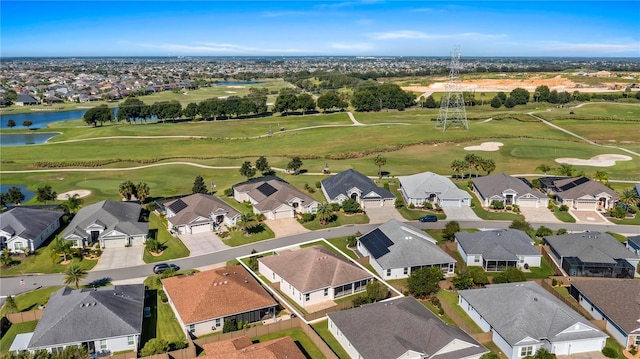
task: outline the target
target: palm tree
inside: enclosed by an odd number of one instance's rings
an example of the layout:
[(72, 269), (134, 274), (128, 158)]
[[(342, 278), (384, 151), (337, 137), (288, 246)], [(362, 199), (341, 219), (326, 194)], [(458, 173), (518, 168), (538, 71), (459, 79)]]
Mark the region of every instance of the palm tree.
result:
[(545, 164), (540, 164), (537, 168), (536, 166), (536, 170), (539, 171), (543, 172), (545, 176), (546, 176), (548, 172), (550, 172), (552, 168), (549, 165)]
[(452, 160), (451, 167), (452, 171), (453, 171), (457, 174), (459, 174), (461, 170), (466, 167), (466, 165), (463, 161), (459, 160), (454, 160), (453, 162)]
[(78, 209), (79, 209), (83, 202), (83, 200), (79, 198), (79, 196), (77, 193), (72, 196), (67, 195), (67, 200), (61, 204), (66, 213), (76, 213)]
[(381, 168), (386, 164), (387, 160), (385, 157), (380, 154), (379, 154), (372, 160), (374, 160), (374, 164), (378, 167), (378, 174), (380, 180), (382, 177), (382, 175)]
[(597, 170), (593, 177), (597, 180), (604, 184), (608, 183), (608, 174), (607, 172), (602, 170)]
[(486, 170), (487, 175), (489, 175), (496, 169), (496, 165), (494, 160), (492, 159), (483, 159), (480, 164), (480, 166), (485, 172)]
[(77, 290), (79, 288), (79, 282), (87, 276), (87, 272), (76, 264), (71, 264), (67, 269), (63, 281), (65, 285), (75, 284)]
[(563, 164), (562, 163), (558, 169), (558, 170), (561, 175), (568, 176), (573, 176), (574, 169), (572, 165), (564, 163)]
[(245, 231), (248, 235), (248, 231), (252, 228), (256, 226), (257, 222), (256, 218), (252, 212), (246, 212), (241, 214), (239, 219), (238, 222), (241, 230)]
[(148, 185), (144, 182), (140, 182), (136, 187), (137, 197), (141, 204), (148, 198), (150, 193), (150, 189)]
[(623, 190), (622, 194), (619, 196), (618, 201), (623, 203), (629, 206), (630, 205), (636, 205), (640, 203), (640, 197), (633, 188), (631, 189), (627, 189)]
[(323, 203), (318, 206), (316, 214), (321, 224), (325, 225), (332, 219), (333, 215), (333, 210), (331, 205), (327, 203)]
[(67, 255), (71, 255), (71, 248), (73, 244), (73, 242), (68, 240), (66, 240), (61, 237), (56, 237), (53, 248), (54, 260), (55, 262), (55, 258), (61, 254), (62, 254), (64, 258), (65, 259), (62, 260), (67, 261)]
[(471, 178), (471, 169), (475, 167), (476, 172), (476, 176), (477, 178), (477, 173), (481, 159), (477, 155), (473, 154), (469, 154), (465, 155), (464, 160), (468, 166), (469, 170), (469, 174)]
[(13, 261), (13, 259), (11, 257), (11, 252), (10, 248), (7, 247), (3, 249), (0, 254), (0, 264), (1, 262), (3, 266), (9, 266)]

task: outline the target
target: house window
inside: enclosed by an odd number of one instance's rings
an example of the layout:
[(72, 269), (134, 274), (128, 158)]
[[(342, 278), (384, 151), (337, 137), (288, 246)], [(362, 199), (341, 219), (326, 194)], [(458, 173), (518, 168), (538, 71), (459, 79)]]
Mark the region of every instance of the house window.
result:
[(528, 346), (526, 347), (522, 347), (521, 349), (520, 356), (522, 357), (529, 356), (533, 355), (533, 346)]
[(305, 295), (305, 301), (309, 301), (310, 299), (310, 295), (311, 294), (307, 293)]
[(474, 256), (474, 262), (476, 263), (480, 262), (480, 256)]
[(194, 333), (195, 331), (195, 324), (191, 324), (189, 325), (188, 326), (188, 332), (190, 333)]
[(128, 343), (129, 346), (134, 345), (134, 336), (129, 336), (127, 337)]
[(330, 289), (326, 288), (324, 290), (324, 296), (328, 296), (329, 290)]
[(22, 250), (24, 247), (24, 243), (20, 242), (16, 242), (15, 245), (15, 250)]
[(100, 349), (103, 350), (107, 349), (107, 341), (106, 339), (102, 339), (101, 341), (100, 339)]
[(524, 263), (525, 261), (525, 257), (524, 256), (520, 256), (520, 263)]
[(409, 268), (407, 267), (405, 267), (403, 273), (405, 274), (403, 275), (408, 275), (408, 272)]
[(386, 275), (389, 276), (391, 276), (391, 269), (387, 269)]
[(275, 280), (275, 272), (272, 272), (272, 279)]
[(640, 336), (636, 336), (635, 339), (635, 344), (633, 344), (637, 346), (640, 345)]
[(221, 319), (219, 318), (218, 317), (215, 321), (215, 325), (216, 327), (220, 327), (221, 325)]

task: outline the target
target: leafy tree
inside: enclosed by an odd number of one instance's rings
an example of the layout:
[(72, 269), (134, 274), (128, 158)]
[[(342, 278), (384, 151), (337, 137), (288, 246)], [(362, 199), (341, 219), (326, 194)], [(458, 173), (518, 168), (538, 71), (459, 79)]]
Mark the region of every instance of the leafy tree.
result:
[(424, 106), (427, 108), (434, 108), (438, 107), (438, 105), (433, 96), (431, 95), (424, 100)]
[(146, 118), (148, 112), (150, 114), (149, 106), (145, 105), (140, 99), (134, 98), (127, 98), (124, 102), (119, 105), (119, 107), (116, 118), (119, 121), (125, 121), (129, 122), (138, 120)]
[(167, 352), (170, 350), (170, 346), (167, 340), (160, 338), (151, 338), (140, 351), (140, 356), (144, 357), (151, 356), (157, 354), (162, 354)]
[(367, 297), (373, 302), (377, 302), (383, 300), (387, 298), (389, 294), (389, 289), (385, 285), (380, 282), (376, 281), (371, 281), (367, 284), (366, 289)]
[(470, 266), (472, 267), (467, 267), (466, 271), (471, 275), (473, 279), (474, 285), (478, 285), (483, 286), (490, 283), (486, 272), (480, 267)]
[[(254, 255), (254, 256), (249, 257), (248, 262), (248, 267), (254, 271), (258, 271), (259, 267), (258, 257), (259, 259), (261, 256)], [(254, 254), (258, 252), (254, 249), (252, 249), (251, 254)]]
[(87, 272), (79, 266), (73, 263), (69, 265), (69, 266), (65, 272), (65, 275), (63, 281), (65, 285), (75, 284), (76, 288), (79, 289), (79, 282), (87, 276)]
[(516, 106), (517, 104), (516, 99), (512, 98), (514, 97), (510, 97), (505, 100), (504, 105), (507, 108), (512, 108)]
[(128, 180), (126, 181), (121, 183), (118, 190), (120, 195), (127, 201), (131, 200), (131, 198), (135, 196), (137, 199), (137, 189), (135, 185), (132, 181)]
[(496, 98), (497, 96), (501, 101), (503, 104), (507, 99), (507, 95), (503, 92), (499, 92), (496, 94)]
[(296, 108), (297, 98), (295, 94), (291, 93), (282, 93), (277, 96), (275, 101), (273, 110), (276, 112), (280, 112), (286, 114), (292, 109)]
[(256, 173), (256, 168), (252, 167), (252, 165), (250, 161), (245, 161), (242, 165), (239, 171), (241, 175), (242, 175), (248, 178), (252, 178)]
[(14, 120), (10, 119), (7, 122), (7, 127), (12, 128), (16, 126), (16, 124)]
[(492, 159), (481, 159), (480, 164), (481, 169), (487, 173), (487, 175), (489, 175), (496, 169), (496, 165), (494, 160)]
[(325, 225), (333, 219), (333, 210), (331, 205), (327, 203), (323, 203), (319, 205), (318, 206), (316, 215), (321, 224)]
[(30, 128), (30, 127), (33, 123), (32, 121), (26, 120), (24, 121), (23, 121), (22, 125), (25, 127)]
[(255, 165), (256, 169), (262, 173), (262, 175), (267, 175), (271, 173), (272, 171), (269, 164), (268, 160), (263, 156), (260, 156), (256, 161)]
[(61, 255), (63, 256), (63, 259), (66, 263), (67, 259), (67, 256), (70, 256), (72, 254), (72, 250), (73, 242), (65, 239), (61, 237), (56, 237), (53, 248), (53, 251), (54, 259)]
[(306, 111), (311, 111), (315, 110), (316, 106), (316, 102), (311, 95), (307, 94), (299, 94), (294, 105), (296, 109), (301, 109), (303, 114), (304, 115)]
[(10, 295), (6, 299), (5, 305), (4, 306), (5, 312), (10, 314), (12, 313), (16, 313), (18, 312), (18, 308), (14, 297)]
[(352, 248), (356, 246), (357, 244), (357, 236), (355, 235), (350, 235), (352, 236), (348, 236), (346, 240), (347, 247)]
[(456, 289), (461, 290), (472, 288), (474, 284), (473, 280), (473, 276), (467, 271), (466, 270), (457, 274), (452, 280), (452, 282)]
[(201, 175), (199, 175), (195, 177), (194, 183), (192, 189), (192, 193), (201, 193), (205, 194), (209, 192), (208, 191), (203, 178)]
[(382, 173), (381, 168), (387, 163), (387, 159), (383, 156), (380, 154), (379, 154), (375, 156), (373, 160), (375, 165), (378, 167), (378, 174), (380, 180), (382, 177)]
[(597, 180), (604, 184), (607, 184), (608, 182), (608, 172), (601, 170), (596, 171), (596, 172), (593, 177)]
[(342, 202), (342, 207), (345, 213), (357, 213), (360, 211), (360, 207), (359, 203), (355, 200), (351, 198), (348, 199)]
[(525, 220), (521, 220), (519, 219), (517, 220), (513, 220), (509, 227), (509, 228), (519, 230), (526, 232), (532, 232), (533, 230), (532, 226)]
[(149, 197), (150, 193), (150, 189), (148, 185), (144, 182), (139, 182), (137, 186), (136, 187), (136, 198), (141, 202), (139, 203), (144, 203), (147, 198)]
[(317, 102), (318, 107), (324, 111), (336, 108), (341, 109), (347, 107), (347, 103), (343, 101), (335, 91), (328, 91), (318, 97)]
[(8, 197), (8, 203), (12, 203), (17, 206), (18, 205), (25, 199), (25, 196), (20, 189), (20, 188), (14, 186), (10, 188), (9, 189), (7, 193)]
[(490, 102), (490, 106), (493, 108), (497, 108), (496, 109), (501, 107), (503, 103), (501, 99), (498, 96), (494, 96)]
[(236, 325), (232, 321), (228, 320), (225, 320), (223, 326), (223, 333), (227, 333), (232, 332), (238, 330)]
[(57, 194), (54, 190), (53, 192), (51, 185), (46, 185), (42, 187), (38, 187), (36, 192), (37, 194), (37, 200), (46, 204), (47, 201), (51, 201), (56, 199), (57, 198)]
[(109, 107), (105, 104), (89, 109), (83, 116), (84, 121), (89, 125), (95, 126), (99, 123), (101, 127), (105, 122), (114, 122), (114, 114), (113, 109), (107, 108)]
[(189, 103), (187, 105), (183, 111), (183, 115), (188, 118), (193, 119), (195, 119), (198, 113), (198, 105), (195, 103)]
[(564, 163), (563, 164), (562, 163), (558, 169), (557, 169), (560, 175), (567, 176), (573, 176), (575, 170), (573, 166), (574, 165)]
[(527, 104), (529, 101), (530, 96), (529, 92), (525, 89), (521, 88), (516, 88), (510, 92), (510, 98), (514, 99), (516, 105), (520, 105)]
[(536, 87), (536, 88), (534, 92), (534, 100), (537, 102), (543, 101), (547, 101), (549, 100), (550, 90), (548, 86), (544, 85)]
[(561, 228), (556, 231), (556, 235), (563, 235), (568, 233), (567, 229)]
[(444, 275), (439, 267), (425, 267), (411, 272), (407, 282), (409, 292), (416, 297), (423, 298), (430, 294), (437, 292), (439, 281), (443, 279)]
[(545, 164), (540, 164), (537, 168), (536, 166), (536, 170), (539, 171), (543, 172), (545, 176), (548, 175), (546, 174), (552, 170), (552, 169), (549, 165)]
[(478, 175), (478, 170), (480, 167), (482, 162), (482, 158), (472, 153), (468, 153), (470, 154), (465, 155), (464, 160), (466, 163), (469, 169), (469, 174), (471, 177), (471, 169), (475, 169), (476, 173), (476, 178)]
[(536, 231), (535, 235), (537, 236), (535, 237), (540, 237), (549, 236), (553, 234), (553, 231), (549, 228), (544, 226), (540, 226)]
[(302, 159), (301, 161), (300, 157), (295, 156), (297, 157), (293, 157), (289, 163), (287, 165), (287, 169), (293, 171), (295, 174), (301, 168), (303, 164)]
[(524, 272), (516, 267), (509, 267), (504, 271), (500, 272), (493, 277), (493, 283), (511, 283), (527, 281)]
[(557, 90), (552, 90), (551, 92), (550, 90), (549, 96), (547, 100), (550, 103), (555, 104), (559, 103), (559, 99), (558, 92)]
[(13, 259), (11, 257), (11, 252), (10, 248), (6, 247), (0, 253), (0, 264), (1, 262), (3, 266), (8, 266), (12, 264), (13, 263)]
[(458, 222), (456, 221), (449, 221), (445, 226), (443, 230), (443, 238), (446, 240), (453, 241), (455, 238), (455, 234), (460, 231), (460, 226)]

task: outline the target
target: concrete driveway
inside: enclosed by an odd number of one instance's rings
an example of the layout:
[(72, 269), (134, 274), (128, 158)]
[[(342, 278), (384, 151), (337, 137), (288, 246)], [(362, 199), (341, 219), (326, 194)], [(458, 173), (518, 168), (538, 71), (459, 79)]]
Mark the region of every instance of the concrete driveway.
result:
[(276, 238), (281, 237), (309, 232), (309, 230), (304, 227), (294, 218), (286, 218), (288, 219), (269, 220), (265, 220), (264, 223), (266, 225), (273, 231)]
[(602, 224), (609, 224), (610, 222), (605, 219), (601, 214), (596, 211), (577, 211), (573, 210), (569, 212), (575, 217), (578, 223)]
[(481, 220), (473, 211), (470, 207), (464, 206), (462, 207), (442, 207), (443, 210), (447, 217), (446, 220), (449, 221), (454, 220), (458, 221)]
[(393, 207), (380, 207), (372, 206), (365, 209), (366, 214), (369, 218), (370, 222), (368, 223), (384, 223), (391, 219), (395, 219), (402, 222), (406, 221), (398, 211)]
[(133, 247), (111, 248), (104, 249), (96, 265), (92, 270), (107, 270), (117, 268), (137, 266), (145, 264), (143, 258), (144, 246), (131, 246)]
[(539, 222), (546, 223), (561, 223), (561, 221), (557, 219), (551, 210), (544, 207), (536, 208), (520, 207), (520, 211), (527, 221), (531, 223)]
[(190, 256), (195, 256), (220, 251), (229, 248), (214, 232), (205, 232), (201, 233), (191, 234), (179, 234), (180, 239), (190, 251)]
[(604, 359), (608, 358), (605, 356), (600, 352), (588, 352), (586, 353), (575, 354), (569, 355), (559, 355), (558, 354), (557, 359)]

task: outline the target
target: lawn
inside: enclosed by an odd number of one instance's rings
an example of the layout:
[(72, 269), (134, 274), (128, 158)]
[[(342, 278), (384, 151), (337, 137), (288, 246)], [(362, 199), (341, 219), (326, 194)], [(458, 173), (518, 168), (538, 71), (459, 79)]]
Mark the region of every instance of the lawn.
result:
[(313, 221), (302, 223), (302, 226), (310, 230), (319, 230), (321, 229), (337, 227), (349, 224), (369, 224), (369, 219), (367, 215), (362, 213), (356, 214), (347, 214), (340, 212), (334, 212), (335, 220), (323, 225), (316, 217)]
[[(403, 206), (397, 208), (398, 212), (407, 220), (417, 220), (422, 217), (428, 214), (435, 214), (438, 218), (438, 220), (446, 220), (446, 213), (436, 211), (424, 209), (412, 209), (407, 207), (403, 200)], [(395, 180), (394, 183), (389, 185), (389, 189), (396, 197), (401, 199), (403, 198), (401, 194), (398, 189), (398, 185), (395, 184)]]
[(553, 212), (556, 218), (561, 221), (567, 223), (575, 223), (576, 219), (567, 211), (560, 211), (559, 207), (558, 206), (554, 206), (553, 208)]
[(312, 325), (313, 329), (317, 332), (333, 351), (340, 359), (350, 359), (350, 357), (343, 347), (339, 343), (335, 338), (330, 332), (328, 328), (328, 320), (323, 320), (325, 321), (318, 322)]
[(620, 234), (611, 232), (605, 232), (610, 235), (623, 244), (627, 242), (627, 237), (624, 236)]
[(605, 347), (607, 347), (611, 348), (615, 351), (616, 355), (613, 359), (623, 359), (625, 358), (622, 352), (622, 346), (614, 339), (610, 337), (606, 339), (606, 343)]
[(635, 206), (636, 210), (636, 215), (632, 218), (628, 218), (620, 219), (608, 217), (607, 219), (611, 222), (615, 224), (626, 225), (640, 225), (640, 208)]
[(230, 232), (230, 237), (223, 238), (223, 243), (229, 246), (234, 247), (269, 239), (276, 237), (271, 229), (263, 223), (261, 223), (255, 227), (249, 232), (251, 234), (247, 235), (244, 231), (235, 230)]
[(296, 328), (275, 333), (270, 334), (256, 338), (252, 338), (253, 343), (264, 342), (275, 339), (289, 336), (303, 352), (307, 358), (312, 359), (320, 359), (325, 358), (315, 344), (307, 337), (301, 329)]
[(439, 290), (437, 296), (440, 300), (444, 301), (451, 306), (454, 311), (462, 318), (465, 323), (477, 333), (482, 333), (481, 329), (464, 311), (458, 304), (458, 293), (455, 291), (448, 292), (450, 291)]
[[(423, 229), (426, 233), (438, 242), (439, 245), (441, 243), (448, 242), (443, 238), (443, 234), (444, 230), (442, 229)], [(474, 228), (461, 228), (460, 230), (461, 232), (474, 233), (479, 231), (478, 229)]]
[(157, 278), (160, 276), (151, 276), (145, 279), (144, 283), (147, 289), (146, 293), (148, 296), (145, 300), (145, 306), (151, 307), (151, 317), (143, 319), (143, 326), (141, 338), (141, 349), (149, 339), (156, 338), (161, 338), (166, 340), (170, 343), (175, 342), (182, 342), (186, 341), (184, 333), (169, 304), (160, 302), (159, 291), (163, 289)]
[(145, 263), (151, 263), (164, 261), (177, 258), (188, 257), (190, 253), (188, 249), (179, 238), (172, 236), (167, 229), (167, 220), (159, 217), (154, 213), (151, 213), (149, 217), (149, 227), (150, 237), (158, 240), (165, 248), (161, 255), (157, 256), (152, 255), (145, 247), (143, 258)]
[(0, 341), (0, 352), (7, 353), (17, 334), (28, 333), (34, 331), (38, 321), (31, 321), (29, 322), (25, 322), (13, 324), (3, 335)]
[[(44, 306), (48, 302), (50, 295), (61, 288), (61, 286), (55, 286), (53, 287), (47, 287), (38, 289), (22, 294), (15, 296), (15, 300), (18, 312), (23, 312), (28, 311), (35, 310), (39, 308), (39, 306)], [(3, 306), (0, 311), (0, 315), (6, 314), (6, 306)]]
[[(471, 207), (475, 214), (480, 218), (484, 220), (502, 220), (507, 221), (520, 220), (524, 220), (523, 216), (515, 213), (503, 212), (494, 212), (485, 210), (481, 205), (478, 199), (475, 194), (471, 193), (472, 201)], [(458, 187), (468, 192), (466, 182), (455, 182)]]
[(544, 279), (555, 274), (550, 264), (543, 258), (541, 258), (541, 267), (530, 267), (529, 272), (525, 272), (526, 279)]
[(442, 315), (439, 314), (439, 309), (438, 309), (434, 306), (433, 306), (429, 300), (419, 300), (422, 305), (424, 306), (434, 314), (439, 317), (442, 321), (452, 326), (457, 326), (456, 324), (446, 313)]
[(339, 249), (346, 255), (355, 260), (358, 258), (356, 254), (353, 249), (349, 248), (347, 245), (347, 240), (349, 236), (346, 236), (342, 237), (338, 237), (327, 239), (327, 241)]

